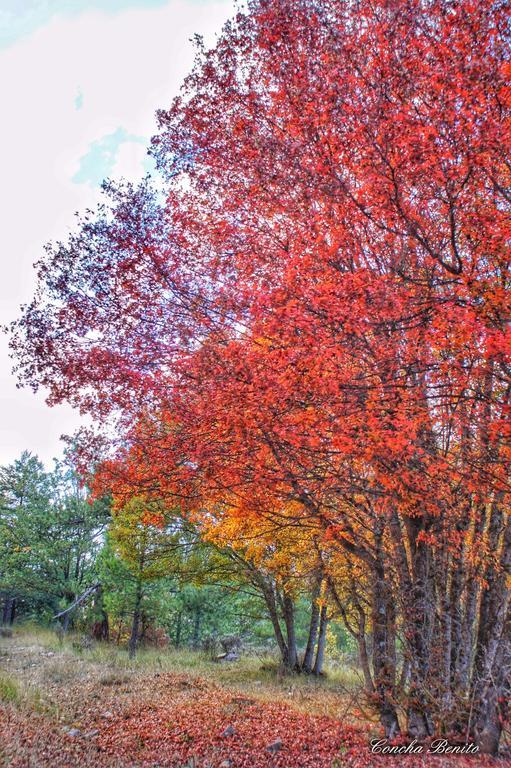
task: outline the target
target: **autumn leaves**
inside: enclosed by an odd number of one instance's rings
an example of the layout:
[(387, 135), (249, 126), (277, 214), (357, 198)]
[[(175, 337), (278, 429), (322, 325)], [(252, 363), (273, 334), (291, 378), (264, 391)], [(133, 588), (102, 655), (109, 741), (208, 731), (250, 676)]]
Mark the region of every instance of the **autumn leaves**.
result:
[[(264, 542), (270, 529), (286, 563), (286, 579), (329, 578), (344, 610), (349, 607), (363, 636), (372, 636), (368, 683), (388, 734), (403, 728), (418, 739), (444, 730), (473, 736), (486, 751), (496, 751), (505, 721), (511, 659), (509, 570), (511, 554), (508, 484), (511, 326), (509, 321), (510, 137), (507, 4), (428, 2), (333, 3), (283, 0), (252, 4), (226, 28), (215, 49), (201, 57), (169, 112), (161, 112), (153, 150), (169, 191), (164, 202), (146, 182), (138, 188), (109, 186), (110, 206), (84, 221), (68, 243), (49, 251), (41, 270), (41, 293), (14, 328), (14, 345), (25, 382), (48, 385), (53, 400), (69, 399), (97, 416), (117, 414), (124, 444), (103, 474), (116, 493), (172, 500), (210, 536), (226, 525), (233, 540), (248, 528)], [(349, 578), (350, 570), (364, 569), (363, 583)], [(302, 557), (303, 541), (315, 557)], [(300, 531), (300, 544), (287, 530)]]

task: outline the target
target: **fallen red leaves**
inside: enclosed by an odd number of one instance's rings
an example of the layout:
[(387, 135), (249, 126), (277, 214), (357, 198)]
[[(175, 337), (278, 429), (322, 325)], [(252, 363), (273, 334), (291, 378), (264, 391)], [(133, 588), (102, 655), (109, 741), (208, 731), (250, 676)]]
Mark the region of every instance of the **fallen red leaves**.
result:
[[(100, 709), (94, 713), (89, 701), (84, 701), (84, 711), (88, 713), (81, 721), (80, 736), (71, 736), (47, 716), (19, 711), (13, 707), (0, 708), (0, 730), (2, 734), (0, 760), (15, 768), (50, 766), (54, 768), (73, 768), (77, 766), (148, 768), (264, 768), (366, 768), (370, 766), (418, 768), (461, 768), (511, 764), (508, 760), (493, 761), (489, 758), (422, 756), (393, 757), (372, 755), (369, 749), (367, 732), (329, 717), (304, 714), (280, 703), (258, 701), (200, 680), (193, 680), (181, 675), (165, 674), (138, 680), (144, 688), (154, 686), (157, 703), (151, 704), (134, 698), (125, 707), (120, 703), (106, 716)], [(168, 703), (162, 703), (161, 689), (168, 690)]]
[(339, 753), (340, 747), (350, 748), (360, 736), (337, 721), (324, 717), (312, 717), (294, 711), (283, 705), (258, 703), (234, 697), (222, 690), (210, 689), (201, 693), (195, 701), (178, 710), (170, 706), (149, 711), (144, 708), (132, 710), (128, 717), (111, 720), (98, 738), (98, 745), (110, 754), (116, 754), (120, 748), (128, 754), (139, 756), (143, 765), (179, 765), (194, 758), (199, 759), (198, 765), (218, 766), (228, 760), (233, 768), (257, 768), (265, 766), (291, 766), (326, 768)]
[[(136, 766), (178, 766), (188, 764), (203, 768), (357, 768), (375, 765), (439, 768), (454, 765), (458, 767), (492, 765), (492, 760), (483, 758), (443, 757), (429, 755), (424, 758), (411, 756), (397, 757), (377, 756), (370, 753), (367, 733), (332, 718), (308, 715), (281, 704), (259, 702), (234, 695), (224, 689), (201, 684), (184, 706), (135, 707), (98, 726), (100, 733), (96, 742), (102, 752), (114, 756), (123, 753), (136, 760)], [(165, 676), (170, 694), (175, 686), (183, 686), (183, 679)]]

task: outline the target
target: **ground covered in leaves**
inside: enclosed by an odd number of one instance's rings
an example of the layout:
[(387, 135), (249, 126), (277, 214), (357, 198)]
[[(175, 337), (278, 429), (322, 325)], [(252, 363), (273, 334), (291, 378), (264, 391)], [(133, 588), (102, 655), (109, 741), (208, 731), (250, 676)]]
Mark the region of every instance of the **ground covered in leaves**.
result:
[[(106, 766), (189, 768), (365, 768), (369, 766), (442, 768), (491, 765), (511, 765), (511, 760), (492, 761), (474, 758), (424, 756), (378, 757), (369, 753), (368, 732), (376, 733), (370, 723), (366, 729), (346, 716), (338, 718), (318, 713), (312, 696), (311, 713), (304, 711), (304, 695), (287, 690), (289, 704), (276, 694), (273, 701), (264, 687), (245, 686), (249, 692), (192, 674), (136, 668), (120, 669), (94, 657), (32, 643), (25, 644), (15, 638), (3, 641), (0, 653), (0, 765), (15, 768)], [(339, 712), (342, 708), (342, 699), (339, 695)]]

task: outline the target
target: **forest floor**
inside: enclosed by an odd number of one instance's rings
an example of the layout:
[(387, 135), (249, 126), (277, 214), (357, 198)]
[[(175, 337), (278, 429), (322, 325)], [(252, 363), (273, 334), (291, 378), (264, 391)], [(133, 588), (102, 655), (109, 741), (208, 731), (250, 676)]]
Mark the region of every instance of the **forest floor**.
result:
[(492, 761), (478, 757), (405, 756), (398, 758), (370, 754), (369, 739), (379, 735), (378, 728), (359, 707), (356, 676), (347, 669), (322, 680), (312, 680), (298, 676), (280, 677), (258, 658), (248, 658), (232, 664), (218, 665), (195, 652), (142, 651), (135, 662), (129, 663), (125, 653), (112, 646), (100, 645), (90, 650), (75, 649), (71, 641), (61, 646), (51, 632), (23, 633), (0, 639), (0, 765), (15, 768), (121, 768), (365, 768), (369, 766), (445, 768), (472, 766), (511, 766), (511, 758)]

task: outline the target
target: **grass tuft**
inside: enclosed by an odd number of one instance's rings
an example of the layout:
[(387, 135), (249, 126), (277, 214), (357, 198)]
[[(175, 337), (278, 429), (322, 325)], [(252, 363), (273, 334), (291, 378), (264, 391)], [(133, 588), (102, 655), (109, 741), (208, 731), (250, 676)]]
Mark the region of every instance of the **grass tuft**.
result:
[(4, 703), (18, 703), (20, 699), (20, 694), (17, 682), (12, 678), (2, 673), (0, 676), (0, 700)]

